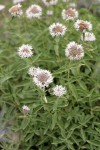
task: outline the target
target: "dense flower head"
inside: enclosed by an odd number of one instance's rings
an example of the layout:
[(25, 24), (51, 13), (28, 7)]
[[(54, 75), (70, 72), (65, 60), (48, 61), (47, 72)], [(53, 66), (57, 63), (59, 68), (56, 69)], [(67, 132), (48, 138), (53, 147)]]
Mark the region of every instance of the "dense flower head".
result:
[(53, 15), (53, 11), (51, 10), (47, 10), (47, 14), (48, 16), (52, 16)]
[(28, 115), (28, 114), (30, 110), (30, 108), (28, 106), (24, 105), (23, 107), (22, 105), (22, 110), (24, 115)]
[(57, 4), (58, 0), (42, 0), (42, 1), (46, 6), (50, 6), (55, 5)]
[[(81, 40), (86, 41), (95, 41), (96, 39), (95, 35), (94, 34), (89, 32), (85, 32), (84, 35), (81, 36)], [(83, 36), (84, 36), (84, 37), (83, 38)]]
[(69, 0), (61, 0), (64, 2), (69, 2)]
[(26, 1), (24, 0), (13, 0), (14, 5), (15, 4), (20, 3)]
[(36, 75), (33, 77), (33, 82), (38, 86), (41, 88), (48, 87), (50, 83), (54, 82), (53, 81), (53, 79), (52, 74), (47, 70), (42, 69), (38, 70)]
[(72, 2), (68, 4), (70, 5), (69, 6), (72, 8), (76, 8), (76, 3)]
[(56, 85), (53, 89), (53, 94), (58, 97), (59, 97), (63, 96), (66, 92), (65, 86), (64, 88), (62, 85)]
[(0, 4), (0, 11), (4, 9), (5, 7), (5, 5)]
[(84, 58), (84, 51), (82, 45), (78, 44), (73, 41), (74, 42), (70, 42), (67, 46), (65, 50), (65, 53), (66, 57), (67, 57), (71, 60), (78, 60), (82, 58), (83, 56)]
[(32, 50), (32, 46), (31, 46), (27, 44), (28, 45), (23, 44), (20, 48), (19, 46), (18, 53), (18, 55), (22, 58), (27, 58), (32, 56), (33, 54)]
[(74, 25), (76, 30), (79, 30), (83, 32), (86, 30), (90, 30), (88, 31), (92, 30), (92, 24), (90, 22), (82, 20), (78, 20), (74, 23), (76, 24)]
[(78, 10), (77, 12), (74, 8), (70, 8), (68, 9), (63, 9), (62, 14), (62, 18), (65, 20), (73, 20), (77, 18), (78, 18)]
[(38, 5), (34, 4), (32, 5), (26, 10), (26, 14), (29, 19), (35, 18), (39, 18), (38, 19), (42, 16), (42, 7), (41, 7)]
[(23, 13), (22, 9), (20, 8), (23, 7), (19, 4), (13, 6), (9, 9), (9, 13), (10, 12), (12, 16), (18, 16), (18, 17), (22, 15)]
[(35, 67), (31, 67), (30, 69), (29, 67), (28, 74), (34, 77), (37, 76), (38, 72), (41, 70), (38, 66), (37, 68)]
[(57, 36), (64, 36), (67, 28), (65, 28), (67, 27), (60, 23), (53, 23), (49, 28), (50, 33), (52, 37)]

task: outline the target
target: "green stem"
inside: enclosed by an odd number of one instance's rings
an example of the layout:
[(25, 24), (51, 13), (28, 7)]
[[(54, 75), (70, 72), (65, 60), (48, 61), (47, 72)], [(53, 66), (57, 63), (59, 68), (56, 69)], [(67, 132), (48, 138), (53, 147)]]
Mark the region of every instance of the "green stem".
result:
[(57, 110), (59, 103), (59, 97), (58, 97), (54, 104), (53, 109), (53, 111), (57, 111)]
[(45, 95), (45, 89), (43, 89), (43, 99), (45, 103), (48, 103), (47, 99)]
[(56, 56), (59, 56), (59, 37), (56, 37), (55, 40), (56, 43), (54, 47), (55, 52)]

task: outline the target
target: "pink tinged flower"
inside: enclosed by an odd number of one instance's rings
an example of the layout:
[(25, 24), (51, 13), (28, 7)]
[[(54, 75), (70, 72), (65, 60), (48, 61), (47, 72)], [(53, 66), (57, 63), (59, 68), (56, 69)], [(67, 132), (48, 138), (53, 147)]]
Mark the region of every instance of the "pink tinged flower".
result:
[(74, 42), (70, 42), (67, 46), (65, 50), (65, 54), (67, 58), (68, 56), (68, 59), (73, 60), (78, 60), (84, 57), (84, 51), (82, 45), (80, 45), (76, 43), (73, 41)]
[(58, 3), (58, 0), (42, 0), (42, 1), (46, 6), (50, 6), (55, 5)]
[(34, 76), (33, 81), (38, 87), (43, 88), (48, 87), (50, 83), (54, 82), (53, 81), (53, 78), (51, 73), (47, 70), (40, 69), (37, 73), (37, 74), (38, 75)]
[(88, 31), (92, 30), (92, 24), (90, 22), (81, 20), (77, 20), (74, 25), (76, 30), (78, 31), (79, 29), (81, 32), (85, 32), (86, 30), (90, 30)]
[(96, 39), (96, 38), (94, 34), (89, 32), (85, 32), (84, 34), (84, 38), (82, 34), (81, 39), (81, 40), (86, 41), (95, 41)]
[(65, 87), (64, 87), (61, 85), (56, 85), (53, 89), (53, 95), (58, 96), (56, 97), (60, 97), (64, 95), (65, 93), (66, 95), (66, 91)]
[(74, 19), (78, 18), (78, 11), (74, 10), (76, 9), (70, 8), (68, 9), (63, 9), (62, 14), (62, 18), (65, 20), (74, 20)]
[(69, 2), (69, 0), (61, 0), (64, 2)]
[(12, 16), (16, 16), (20, 17), (23, 13), (22, 9), (20, 8), (23, 7), (19, 4), (13, 6), (9, 9), (9, 13), (10, 12)]
[(66, 32), (66, 28), (67, 30), (66, 26), (63, 25), (59, 23), (54, 23), (49, 27), (50, 35), (53, 37), (58, 36), (56, 37), (60, 36), (64, 36)]
[(28, 106), (24, 105), (23, 107), (22, 105), (22, 111), (24, 115), (28, 115), (30, 111), (30, 108)]
[(5, 7), (5, 5), (0, 4), (0, 11), (2, 11)]
[(29, 19), (35, 18), (39, 18), (38, 19), (42, 16), (42, 8), (38, 5), (34, 4), (32, 5), (26, 10), (26, 14)]
[(13, 0), (14, 5), (15, 4), (20, 3), (26, 1), (24, 0)]
[(48, 10), (47, 13), (48, 16), (52, 16), (53, 15), (53, 11), (52, 10)]
[(72, 2), (74, 3), (69, 3), (69, 5), (71, 8), (75, 8), (76, 7), (76, 3)]
[(27, 44), (28, 45), (23, 44), (20, 48), (19, 46), (18, 53), (18, 55), (22, 58), (27, 58), (32, 56), (33, 54), (32, 50), (32, 46), (31, 46)]
[(38, 72), (41, 70), (38, 66), (38, 68), (34, 67), (31, 67), (30, 69), (29, 67), (28, 74), (34, 77), (37, 76)]

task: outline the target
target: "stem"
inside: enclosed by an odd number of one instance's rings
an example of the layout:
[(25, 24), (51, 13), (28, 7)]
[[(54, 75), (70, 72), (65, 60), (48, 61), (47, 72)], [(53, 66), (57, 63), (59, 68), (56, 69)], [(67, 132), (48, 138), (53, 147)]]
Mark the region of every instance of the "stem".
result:
[(56, 37), (55, 40), (56, 43), (54, 47), (55, 52), (56, 56), (59, 56), (59, 37)]
[(84, 31), (82, 37), (83, 35), (83, 43), (85, 39), (85, 34)]
[(45, 87), (43, 90), (43, 99), (45, 103), (48, 103), (47, 99), (45, 95)]
[(44, 99), (45, 103), (48, 103), (46, 96), (44, 96)]
[(53, 109), (53, 111), (57, 111), (58, 106), (59, 102), (59, 97), (58, 97), (54, 104)]

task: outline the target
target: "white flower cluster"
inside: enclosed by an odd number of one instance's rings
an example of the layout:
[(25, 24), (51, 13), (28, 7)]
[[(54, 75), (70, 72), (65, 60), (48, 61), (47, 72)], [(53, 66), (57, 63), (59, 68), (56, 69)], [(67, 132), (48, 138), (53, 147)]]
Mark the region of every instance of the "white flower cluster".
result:
[(42, 8), (38, 5), (34, 4), (32, 5), (26, 10), (26, 14), (29, 19), (36, 18), (40, 18), (42, 15)]
[(42, 1), (46, 6), (50, 6), (55, 5), (58, 3), (58, 0), (42, 0)]
[(78, 44), (77, 43), (73, 41), (74, 42), (70, 42), (67, 46), (65, 50), (65, 53), (66, 57), (67, 57), (71, 60), (78, 60), (82, 58), (83, 56), (84, 58), (84, 51), (82, 45)]
[(4, 9), (5, 7), (5, 5), (0, 4), (0, 11)]
[(69, 2), (69, 0), (61, 0), (64, 2)]
[(52, 37), (57, 36), (64, 36), (67, 28), (65, 28), (67, 27), (59, 23), (53, 23), (49, 28), (50, 33)]
[(23, 13), (22, 9), (20, 8), (23, 7), (19, 4), (13, 6), (9, 9), (9, 13), (10, 12), (12, 16), (16, 16), (20, 17)]
[(72, 3), (69, 3), (69, 6), (72, 8), (76, 8), (76, 3), (72, 2), (74, 3), (70, 2)]
[(13, 0), (14, 5), (15, 4), (20, 3), (26, 1), (24, 0)]
[(62, 85), (56, 85), (53, 89), (53, 94), (58, 97), (59, 97), (63, 96), (66, 92), (65, 86), (64, 88)]
[(28, 74), (34, 77), (35, 76), (36, 76), (41, 69), (39, 67), (35, 68), (37, 67), (31, 67), (30, 69), (29, 67)]
[(30, 110), (30, 108), (28, 106), (24, 105), (23, 107), (22, 105), (22, 110), (24, 115), (28, 115), (28, 114)]
[(35, 68), (34, 66), (33, 70), (34, 70), (32, 73), (32, 69), (33, 68), (29, 69), (29, 73), (33, 76), (33, 81), (38, 87), (43, 88), (48, 87), (50, 83), (54, 82), (53, 81), (53, 78), (51, 73), (50, 72), (50, 71), (39, 68)]
[(32, 56), (33, 55), (32, 48), (33, 50), (32, 46), (31, 46), (27, 44), (28, 45), (23, 44), (20, 48), (19, 46), (18, 53), (18, 55), (22, 58), (27, 58)]
[(95, 41), (96, 39), (95, 35), (94, 34), (89, 32), (85, 32), (84, 34), (84, 38), (82, 34), (81, 39), (81, 40), (85, 41), (89, 42), (88, 41), (92, 42), (90, 41)]
[(62, 18), (65, 20), (73, 20), (77, 18), (78, 18), (78, 11), (75, 10), (77, 9), (71, 8), (67, 9), (63, 9), (62, 14)]
[(83, 32), (85, 32), (86, 30), (90, 30), (88, 31), (92, 30), (92, 24), (91, 23), (87, 21), (81, 20), (78, 19), (75, 23), (74, 25), (76, 30), (78, 31), (79, 30)]
[(52, 16), (53, 15), (53, 11), (51, 10), (47, 10), (47, 14), (48, 16)]

